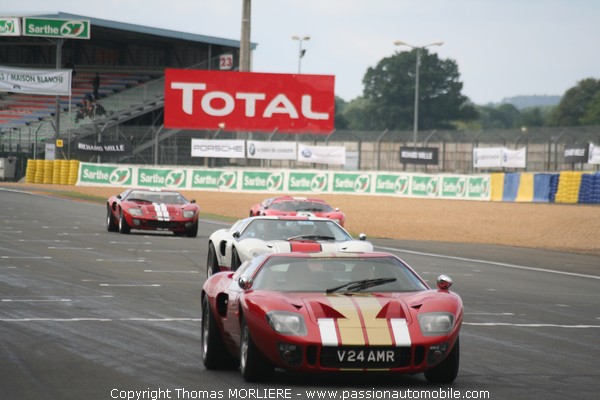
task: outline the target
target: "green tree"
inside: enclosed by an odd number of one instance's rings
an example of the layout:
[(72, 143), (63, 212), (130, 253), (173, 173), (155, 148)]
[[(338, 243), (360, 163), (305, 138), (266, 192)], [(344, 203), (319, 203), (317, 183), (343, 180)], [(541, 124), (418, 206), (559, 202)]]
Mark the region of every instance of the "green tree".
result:
[(578, 126), (588, 124), (594, 120), (594, 108), (599, 106), (597, 98), (600, 91), (600, 81), (592, 78), (588, 78), (581, 81), (574, 87), (568, 90), (562, 98), (561, 101), (552, 114), (550, 122), (550, 126)]
[[(413, 126), (416, 62), (417, 49), (410, 52), (401, 52), (381, 60), (376, 67), (368, 69), (363, 79), (364, 88), (363, 97), (368, 102), (365, 110), (369, 117), (367, 121), (370, 129), (388, 129), (411, 130)], [(425, 49), (421, 49), (421, 61), (419, 71), (419, 129), (453, 129), (456, 121), (468, 121), (476, 118), (477, 114), (467, 97), (461, 94), (463, 86), (459, 79), (458, 68), (454, 60), (441, 60), (435, 53), (431, 54)]]

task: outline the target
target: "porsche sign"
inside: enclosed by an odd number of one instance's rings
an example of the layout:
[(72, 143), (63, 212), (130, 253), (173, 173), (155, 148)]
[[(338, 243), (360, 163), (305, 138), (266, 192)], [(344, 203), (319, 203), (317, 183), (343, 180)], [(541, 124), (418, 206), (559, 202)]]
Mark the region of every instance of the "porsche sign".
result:
[(165, 74), (165, 127), (176, 129), (206, 129), (215, 130), (220, 126), (229, 131), (274, 131), (292, 133), (330, 133), (334, 127), (334, 77), (323, 75), (303, 75), (237, 72), (166, 69)]

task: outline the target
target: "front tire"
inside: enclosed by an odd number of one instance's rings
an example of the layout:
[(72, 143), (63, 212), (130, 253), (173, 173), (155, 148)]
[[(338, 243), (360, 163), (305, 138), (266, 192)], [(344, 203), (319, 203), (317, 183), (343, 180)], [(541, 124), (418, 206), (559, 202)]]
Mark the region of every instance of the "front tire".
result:
[(209, 246), (207, 260), (207, 278), (209, 278), (214, 274), (220, 272), (220, 269), (216, 252), (215, 248), (213, 244), (214, 243), (209, 243)]
[(237, 362), (227, 351), (221, 336), (208, 300), (205, 298), (203, 302), (202, 313), (202, 325), (201, 338), (202, 342), (201, 353), (203, 363), (206, 369), (210, 370), (219, 369), (232, 368), (236, 366)]
[(119, 230), (118, 226), (112, 213), (112, 209), (108, 204), (107, 207), (107, 231), (111, 232), (115, 232)]
[(232, 271), (236, 271), (239, 267), (241, 265), (241, 261), (238, 253), (236, 249), (234, 248), (232, 249), (231, 264), (231, 269)]
[(440, 384), (448, 384), (453, 382), (457, 377), (459, 369), (460, 349), (458, 337), (455, 344), (449, 355), (438, 365), (432, 369), (424, 373), (426, 379), (429, 383)]
[(130, 228), (126, 221), (122, 210), (120, 213), (120, 214), (118, 226), (118, 229), (121, 234), (129, 234), (130, 232)]
[(198, 231), (198, 222), (196, 222), (190, 229), (185, 232), (186, 236), (191, 238), (192, 237), (197, 237)]
[(251, 338), (245, 319), (242, 316), (241, 327), (240, 360), (240, 370), (245, 381), (250, 382), (263, 382), (269, 379), (273, 373), (274, 368), (261, 354)]

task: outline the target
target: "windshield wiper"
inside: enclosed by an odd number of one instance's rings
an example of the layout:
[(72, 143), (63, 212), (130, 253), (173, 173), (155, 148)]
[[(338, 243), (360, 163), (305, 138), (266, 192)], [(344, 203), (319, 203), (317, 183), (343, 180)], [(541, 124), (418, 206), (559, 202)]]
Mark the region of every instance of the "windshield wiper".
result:
[(369, 279), (356, 281), (352, 281), (348, 283), (332, 288), (326, 290), (326, 293), (331, 293), (339, 290), (340, 289), (346, 288), (346, 292), (354, 292), (363, 290), (369, 288), (382, 285), (393, 282), (397, 280), (396, 278), (380, 278), (376, 279)]
[(298, 239), (317, 240), (335, 240), (335, 237), (323, 235), (305, 234), (307, 235), (298, 235), (290, 237), (285, 240), (290, 241)]

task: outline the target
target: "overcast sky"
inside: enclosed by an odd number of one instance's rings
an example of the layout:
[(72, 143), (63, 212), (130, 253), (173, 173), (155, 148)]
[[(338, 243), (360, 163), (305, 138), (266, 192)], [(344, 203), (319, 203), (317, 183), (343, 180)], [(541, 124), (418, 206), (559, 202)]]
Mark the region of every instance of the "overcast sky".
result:
[[(337, 95), (348, 101), (363, 94), (362, 79), (368, 67), (373, 67), (383, 58), (408, 48), (395, 46), (393, 41), (400, 40), (416, 46), (423, 46), (436, 41), (445, 41), (443, 46), (430, 48), (443, 59), (452, 59), (458, 64), (464, 94), (477, 104), (496, 103), (507, 97), (522, 95), (560, 95), (583, 79), (591, 77), (600, 80), (600, 0), (297, 0), (252, 0), (251, 41), (257, 44), (252, 61), (252, 70), (258, 72), (298, 73), (298, 42), (290, 38), (295, 35), (311, 37), (301, 44), (307, 51), (301, 62), (302, 73), (335, 75)], [(1, 1), (0, 14), (5, 16), (63, 12), (97, 18), (238, 40), (241, 33), (242, 0), (55, 0), (44, 2), (37, 0)]]

